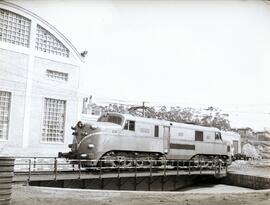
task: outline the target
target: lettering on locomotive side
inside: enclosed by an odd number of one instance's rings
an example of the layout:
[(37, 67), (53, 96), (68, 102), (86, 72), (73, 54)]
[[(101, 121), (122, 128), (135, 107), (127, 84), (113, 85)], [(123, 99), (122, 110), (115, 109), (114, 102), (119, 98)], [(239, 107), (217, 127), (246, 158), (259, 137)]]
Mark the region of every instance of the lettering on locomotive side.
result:
[(179, 132), (178, 135), (179, 137), (183, 137), (184, 135), (184, 133), (183, 132)]
[(185, 144), (180, 144), (170, 143), (170, 148), (173, 149), (180, 149), (191, 150), (195, 150), (195, 145)]
[(149, 134), (150, 133), (150, 129), (145, 128), (141, 128), (140, 131), (140, 132)]

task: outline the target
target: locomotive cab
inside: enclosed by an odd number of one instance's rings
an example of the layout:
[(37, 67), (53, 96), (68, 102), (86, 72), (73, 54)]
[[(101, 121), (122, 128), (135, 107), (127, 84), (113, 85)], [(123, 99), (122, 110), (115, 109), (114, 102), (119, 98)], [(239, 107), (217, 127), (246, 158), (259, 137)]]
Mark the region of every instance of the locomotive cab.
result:
[(98, 146), (99, 148), (105, 139), (100, 136), (109, 136), (112, 134), (118, 134), (121, 130), (123, 126), (124, 118), (121, 114), (116, 114), (108, 113), (103, 115), (95, 122), (87, 123), (83, 123), (80, 121), (73, 127), (70, 128), (75, 131), (72, 132), (73, 138), (73, 142), (68, 147), (72, 150), (67, 153), (63, 153), (59, 152), (59, 157), (63, 157), (71, 159), (88, 159), (90, 160), (95, 159), (97, 151), (99, 153)]

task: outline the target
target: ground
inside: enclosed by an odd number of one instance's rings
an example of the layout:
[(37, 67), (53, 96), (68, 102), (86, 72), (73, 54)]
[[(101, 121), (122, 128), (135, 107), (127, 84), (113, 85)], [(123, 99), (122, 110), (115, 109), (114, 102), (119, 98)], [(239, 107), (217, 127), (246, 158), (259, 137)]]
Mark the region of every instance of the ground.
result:
[(251, 160), (247, 161), (241, 160), (234, 161), (232, 164), (228, 169), (230, 173), (235, 173), (247, 175), (265, 177), (270, 178), (270, 159), (263, 159), (261, 160)]
[(66, 189), (34, 187), (15, 186), (13, 189), (13, 195), (11, 205), (45, 205), (49, 204), (60, 205), (84, 205), (88, 204), (95, 205), (126, 205), (124, 204), (135, 205), (176, 205), (182, 204), (189, 205), (215, 205), (219, 204), (226, 205), (238, 205), (242, 204), (249, 205), (270, 205), (270, 190), (257, 191), (245, 190), (238, 192), (231, 193), (219, 191), (210, 193), (209, 192), (202, 193), (194, 191), (190, 192), (143, 192), (139, 191), (135, 192), (131, 191), (116, 191), (84, 190)]

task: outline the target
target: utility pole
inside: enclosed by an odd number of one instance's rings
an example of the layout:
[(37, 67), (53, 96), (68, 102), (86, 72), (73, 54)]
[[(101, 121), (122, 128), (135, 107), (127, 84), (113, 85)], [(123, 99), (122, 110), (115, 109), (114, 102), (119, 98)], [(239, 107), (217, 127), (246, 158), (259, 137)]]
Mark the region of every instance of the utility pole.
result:
[(145, 101), (143, 101), (143, 107), (142, 105), (143, 113), (143, 117), (145, 117)]
[(147, 108), (145, 105), (146, 103), (150, 103), (149, 102), (143, 101), (142, 104), (143, 113), (143, 117), (145, 117), (145, 112)]

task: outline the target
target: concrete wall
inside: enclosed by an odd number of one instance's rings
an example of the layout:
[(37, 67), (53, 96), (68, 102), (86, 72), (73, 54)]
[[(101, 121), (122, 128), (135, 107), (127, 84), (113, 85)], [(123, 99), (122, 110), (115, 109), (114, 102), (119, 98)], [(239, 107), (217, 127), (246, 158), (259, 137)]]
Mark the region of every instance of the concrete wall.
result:
[(0, 90), (2, 91), (11, 92), (10, 117), (9, 129), (8, 136), (8, 141), (0, 141), (0, 153), (2, 147), (17, 148), (22, 146), (22, 138), (23, 128), (25, 99), (26, 85), (26, 80), (28, 64), (28, 56), (22, 53), (9, 51), (10, 50), (2, 49), (0, 47)]
[[(79, 101), (78, 90), (78, 83), (79, 79), (78, 66), (71, 65), (40, 58), (35, 58), (34, 70), (35, 70), (33, 78), (32, 91), (33, 96), (31, 104), (32, 109), (30, 114), (31, 124), (29, 127), (30, 132), (28, 142), (29, 146), (28, 147), (32, 150), (34, 155), (57, 156), (58, 151), (67, 151), (68, 147), (68, 144), (72, 142), (72, 138), (71, 131), (70, 127), (75, 124), (78, 119), (78, 112), (79, 114), (78, 105)], [(42, 121), (44, 113), (44, 98), (51, 98), (65, 100), (66, 102), (65, 130), (64, 137), (64, 143), (47, 143), (41, 141), (42, 129)], [(68, 73), (68, 82), (61, 82), (47, 78), (46, 73), (46, 69), (50, 69), (62, 72)]]
[(255, 189), (270, 189), (270, 178), (265, 177), (261, 177), (248, 175), (234, 174), (228, 173), (226, 177), (221, 180), (222, 183), (231, 185), (238, 186)]

